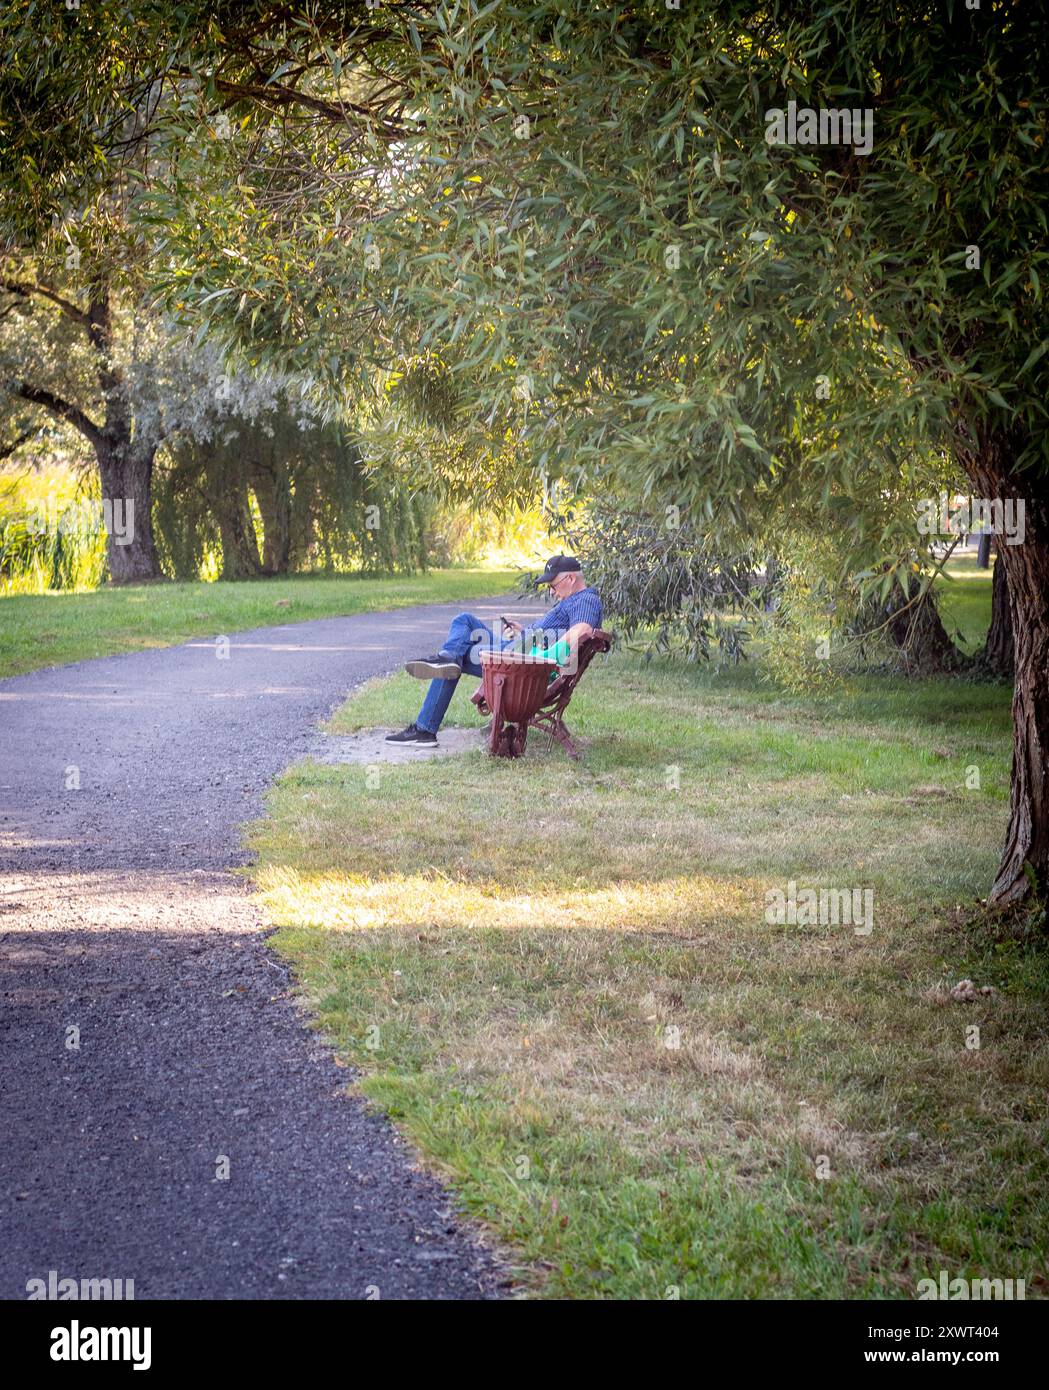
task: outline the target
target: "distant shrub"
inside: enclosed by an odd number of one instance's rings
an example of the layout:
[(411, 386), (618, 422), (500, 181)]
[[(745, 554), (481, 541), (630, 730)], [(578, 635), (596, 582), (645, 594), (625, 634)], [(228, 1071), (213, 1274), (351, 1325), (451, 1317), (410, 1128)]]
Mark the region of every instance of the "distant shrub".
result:
[(605, 610), (624, 638), (638, 637), (647, 653), (673, 651), (690, 661), (710, 659), (712, 648), (718, 648), (722, 658), (734, 664), (744, 658), (750, 618), (760, 613), (765, 581), (753, 556), (725, 553), (712, 536), (676, 514), (675, 508), (663, 513), (624, 509), (609, 501), (590, 500), (579, 510), (562, 515), (556, 525), (565, 547), (581, 560), (588, 581), (600, 591)]

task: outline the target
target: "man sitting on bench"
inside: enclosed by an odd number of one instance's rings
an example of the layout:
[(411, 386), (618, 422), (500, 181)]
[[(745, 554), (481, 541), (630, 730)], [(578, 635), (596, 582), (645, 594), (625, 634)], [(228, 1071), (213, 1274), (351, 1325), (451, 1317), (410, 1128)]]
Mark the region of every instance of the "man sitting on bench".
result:
[(436, 735), (446, 713), (458, 680), (464, 673), (479, 677), (482, 673), (478, 658), (480, 651), (490, 649), (530, 651), (535, 646), (549, 644), (547, 650), (562, 666), (575, 656), (579, 643), (601, 628), (602, 606), (598, 592), (586, 585), (577, 559), (562, 555), (551, 557), (537, 583), (548, 585), (557, 603), (536, 624), (526, 629), (508, 620), (502, 626), (511, 636), (497, 639), (492, 629), (472, 614), (462, 612), (453, 621), (444, 644), (435, 655), (406, 662), (407, 673), (431, 683), (416, 720), (402, 731), (388, 735), (386, 742), (429, 748), (437, 744)]

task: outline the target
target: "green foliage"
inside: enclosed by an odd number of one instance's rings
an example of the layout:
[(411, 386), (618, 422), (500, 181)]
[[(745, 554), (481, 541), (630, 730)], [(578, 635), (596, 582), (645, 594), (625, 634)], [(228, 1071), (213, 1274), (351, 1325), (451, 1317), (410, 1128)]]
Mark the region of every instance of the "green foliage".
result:
[(623, 638), (639, 637), (648, 654), (673, 650), (689, 661), (710, 659), (712, 645), (718, 647), (723, 658), (733, 663), (743, 659), (748, 620), (760, 611), (762, 581), (753, 556), (726, 555), (714, 535), (677, 516), (672, 508), (662, 515), (625, 510), (612, 502), (596, 500), (562, 517), (559, 526), (567, 551), (579, 557), (589, 583), (598, 589), (606, 612)]
[(221, 565), (221, 542), (217, 523), (208, 510), (202, 490), (193, 484), (192, 477), (175, 465), (168, 453), (158, 460), (153, 481), (153, 512), (154, 540), (162, 572), (171, 579), (182, 582), (214, 577)]
[(457, 506), (444, 505), (437, 508), (432, 524), (436, 543), (443, 559), (434, 563), (487, 563), (510, 569), (531, 570), (558, 548), (559, 541), (552, 531), (550, 514), (537, 502), (529, 506), (505, 508), (492, 512), (463, 503)]
[[(150, 272), (169, 308), (255, 359), (301, 371), (308, 380), (393, 406), (397, 374), (405, 417), (425, 415), (434, 473), (483, 491), (505, 463), (495, 497), (525, 470), (672, 501), (746, 534), (758, 512), (850, 504), (851, 548), (878, 565), (878, 517), (865, 502), (937, 440), (962, 445), (981, 429), (1010, 430), (1015, 465), (1045, 468), (1049, 333), (1041, 288), (1045, 275), (1046, 111), (1033, 76), (1045, 62), (1046, 32), (1032, 14), (1012, 6), (978, 11), (904, 3), (891, 10), (848, 0), (826, 6), (711, 0), (676, 10), (544, 0), (522, 4), (443, 3), (426, 12), (381, 6), (362, 28), (354, 6), (246, 6), (217, 15), (201, 4), (141, 13), (143, 44), (115, 17), (95, 29), (69, 25), (62, 64), (38, 46), (24, 5), (7, 22), (19, 77), (62, 92), (94, 73), (94, 101), (61, 129), (90, 127), (99, 153), (117, 116), (127, 117), (148, 73), (167, 73), (136, 176), (133, 225), (164, 245)], [(869, 156), (844, 145), (769, 145), (766, 112), (788, 104), (871, 109), (875, 131)], [(20, 135), (21, 179), (34, 160), (77, 186), (90, 162), (39, 124)], [(393, 457), (397, 430), (385, 425), (380, 441)]]
[[(177, 85), (156, 118), (155, 162), (143, 172), (136, 217), (174, 259), (156, 278), (172, 310), (205, 319), (226, 341), (354, 392), (382, 392), (398, 361), (430, 360), (456, 380), (437, 412), (505, 441), (530, 470), (661, 496), (746, 532), (758, 510), (863, 499), (907, 467), (931, 437), (963, 441), (979, 428), (1014, 428), (1016, 464), (1044, 467), (1048, 331), (1041, 288), (1045, 273), (1046, 114), (1033, 77), (1046, 58), (1044, 26), (1015, 6), (981, 12), (905, 3), (891, 10), (850, 0), (827, 6), (709, 2), (677, 9), (544, 3), (437, 6), (427, 13), (381, 7), (364, 31), (338, 5), (321, 19), (294, 5), (254, 32), (225, 17), (189, 43), (189, 69), (213, 69), (206, 83)], [(793, 101), (800, 105), (871, 108), (876, 128), (868, 157), (846, 146), (768, 145), (765, 112)], [(853, 505), (854, 547), (873, 550), (870, 508)], [(461, 475), (468, 454), (447, 450), (449, 471)], [(261, 72), (282, 92), (279, 103), (256, 85)], [(965, 263), (970, 245), (981, 249), (979, 270)], [(224, 111), (231, 131), (219, 139), (214, 122)], [(351, 123), (337, 103), (353, 99)]]
[[(218, 436), (205, 442), (186, 438), (171, 447), (158, 468), (154, 486), (154, 525), (163, 571), (178, 580), (207, 576), (215, 564), (230, 578), (220, 521), (234, 504), (242, 506), (254, 532), (246, 542), (262, 572), (408, 573), (427, 568), (432, 556), (431, 502), (390, 476), (367, 469), (356, 446), (336, 427), (322, 424), (303, 426), (279, 410), (257, 420), (230, 418)], [(269, 528), (280, 531), (283, 541), (277, 555)]]
[(884, 664), (889, 654), (889, 643), (883, 634), (864, 638), (859, 622), (862, 600), (860, 587), (852, 577), (842, 575), (837, 537), (794, 531), (781, 538), (777, 547), (775, 598), (761, 624), (763, 676), (795, 693), (825, 691), (837, 686), (845, 675)]
[[(1020, 10), (944, 13), (906, 2), (892, 13), (851, 0), (828, 6), (713, 4), (603, 8), (549, 0), (528, 4), (437, 6), (425, 13), (382, 7), (363, 32), (353, 6), (213, 9), (191, 4), (169, 13), (133, 6), (86, 25), (63, 18), (61, 59), (24, 3), (4, 17), (14, 72), (61, 116), (48, 122), (0, 101), (18, 135), (8, 173), (24, 204), (64, 191), (85, 201), (102, 159), (116, 172), (116, 128), (145, 129), (141, 97), (153, 77), (168, 75), (149, 112), (150, 143), (134, 142), (133, 227), (164, 245), (149, 274), (169, 308), (247, 354), (371, 400), (362, 427), (370, 456), (492, 510), (525, 497), (538, 471), (602, 493), (612, 483), (644, 507), (662, 497), (743, 540), (762, 518), (835, 508), (851, 563), (878, 572), (910, 547), (885, 543), (877, 497), (921, 466), (931, 437), (950, 443), (984, 424), (1017, 425), (1018, 463), (1044, 461), (1049, 328), (1044, 315), (1045, 108), (1030, 85), (1046, 34)], [(872, 108), (876, 128), (869, 156), (837, 145), (768, 145), (765, 112), (788, 103)], [(91, 73), (91, 102), (70, 100)]]
[[(1020, 425), (1019, 465), (1045, 462), (1046, 317), (1040, 288), (1045, 269), (1046, 113), (1035, 77), (1047, 38), (1035, 16), (1011, 7), (987, 15), (907, 4), (889, 10), (857, 2), (827, 6), (703, 4), (676, 11), (550, 4), (501, 6), (481, 23), (470, 7), (450, 26), (442, 9), (418, 23), (423, 37), (412, 81), (426, 115), (410, 217), (392, 217), (370, 235), (386, 244), (400, 302), (420, 306), (420, 348), (447, 354), (470, 392), (507, 423), (524, 421), (513, 387), (522, 369), (533, 378), (527, 433), (540, 466), (544, 456), (711, 507), (741, 520), (767, 497), (821, 499), (866, 490), (869, 475), (892, 476), (922, 436), (959, 425)], [(764, 112), (787, 103), (871, 107), (876, 129), (869, 157), (842, 146), (768, 145)], [(980, 269), (966, 266), (966, 248), (981, 250)]]

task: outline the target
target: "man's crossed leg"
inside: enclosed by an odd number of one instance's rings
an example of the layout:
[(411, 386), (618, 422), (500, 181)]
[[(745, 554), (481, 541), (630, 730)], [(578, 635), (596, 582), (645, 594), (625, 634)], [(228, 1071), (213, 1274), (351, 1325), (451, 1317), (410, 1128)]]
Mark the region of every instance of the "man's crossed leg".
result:
[(451, 623), (448, 635), (438, 652), (431, 656), (410, 661), (405, 665), (408, 673), (421, 679), (430, 678), (430, 684), (416, 720), (405, 729), (387, 736), (387, 742), (418, 747), (434, 747), (437, 742), (436, 734), (446, 714), (460, 677), (465, 673), (479, 678), (482, 673), (479, 657), (483, 650), (504, 649), (514, 643), (513, 636), (498, 637), (490, 626), (472, 614), (460, 613)]

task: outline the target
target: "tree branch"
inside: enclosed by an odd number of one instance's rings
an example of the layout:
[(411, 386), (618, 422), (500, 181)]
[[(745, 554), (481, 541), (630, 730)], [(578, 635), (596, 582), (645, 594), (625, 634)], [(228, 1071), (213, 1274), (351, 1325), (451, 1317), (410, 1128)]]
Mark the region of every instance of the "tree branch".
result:
[(11, 387), (13, 394), (30, 403), (42, 407), (58, 418), (74, 426), (91, 442), (92, 446), (98, 448), (102, 441), (102, 430), (78, 406), (62, 399), (46, 388), (36, 387), (24, 382), (20, 382)]
[[(248, 101), (257, 106), (277, 109), (299, 106), (319, 114), (335, 124), (348, 124), (352, 117), (357, 117), (372, 125), (386, 139), (404, 139), (414, 133), (368, 107), (348, 101), (327, 101), (282, 83), (270, 82), (260, 85), (236, 82), (225, 78), (213, 77), (215, 90), (233, 101)], [(194, 74), (188, 69), (173, 69), (172, 74), (179, 77), (190, 77)]]
[(27, 299), (35, 294), (46, 298), (54, 303), (68, 316), (82, 326), (89, 327), (89, 321), (87, 313), (55, 291), (46, 286), (34, 284), (24, 284), (4, 279), (0, 284), (0, 288)]

